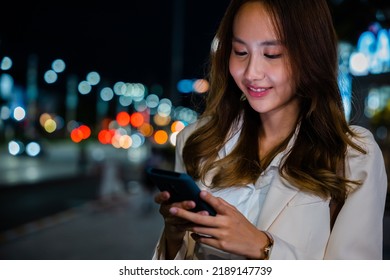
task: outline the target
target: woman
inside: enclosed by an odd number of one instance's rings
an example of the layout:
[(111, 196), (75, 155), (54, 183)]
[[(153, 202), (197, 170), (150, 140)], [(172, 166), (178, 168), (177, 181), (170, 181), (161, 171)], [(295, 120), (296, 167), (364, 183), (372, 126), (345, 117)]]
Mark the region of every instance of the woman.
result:
[(193, 201), (168, 204), (169, 192), (160, 192), (155, 198), (165, 222), (164, 230), (154, 255), (154, 259), (382, 259), (382, 223), (387, 186), (387, 179), (382, 154), (371, 133), (362, 127), (348, 125), (344, 115), (342, 102), (337, 82), (337, 40), (326, 0), (232, 0), (216, 34), (217, 44), (211, 55), (210, 88), (205, 111), (198, 122), (187, 127), (179, 134), (177, 141), (176, 171), (189, 173), (197, 181), (203, 190), (200, 196), (217, 210), (215, 217), (203, 212), (195, 213), (188, 211), (195, 206)]

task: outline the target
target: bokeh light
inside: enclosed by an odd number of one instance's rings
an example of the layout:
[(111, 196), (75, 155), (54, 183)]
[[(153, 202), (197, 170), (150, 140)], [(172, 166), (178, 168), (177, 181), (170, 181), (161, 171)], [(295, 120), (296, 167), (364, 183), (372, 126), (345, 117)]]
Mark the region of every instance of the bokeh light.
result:
[(8, 70), (12, 67), (13, 63), (12, 59), (10, 57), (7, 56), (3, 57), (3, 58), (0, 63), (0, 69), (4, 71)]
[(22, 121), (26, 116), (26, 112), (25, 109), (19, 106), (15, 108), (13, 114), (14, 119), (18, 121)]
[(101, 78), (100, 77), (99, 73), (98, 73), (94, 71), (93, 71), (89, 73), (88, 72), (86, 79), (86, 80), (89, 84), (93, 86), (98, 84), (99, 83)]
[(207, 80), (203, 79), (197, 79), (193, 84), (193, 88), (194, 92), (202, 94), (202, 93), (206, 93), (209, 89), (209, 82)]
[(369, 65), (369, 61), (367, 57), (362, 53), (353, 53), (350, 57), (350, 72), (354, 75), (358, 76), (367, 75), (368, 73)]
[(131, 96), (129, 96), (121, 95), (119, 98), (119, 104), (120, 102), (121, 106), (126, 107), (130, 106), (132, 104), (133, 100)]
[(188, 79), (182, 79), (184, 80), (180, 80), (177, 85), (177, 90), (181, 93), (188, 94), (192, 92), (193, 90), (193, 81)]
[(138, 129), (141, 134), (146, 137), (149, 137), (153, 135), (154, 129), (152, 125), (148, 123), (143, 123)]
[(57, 130), (57, 125), (55, 121), (52, 119), (50, 118), (45, 121), (43, 126), (46, 132), (51, 133), (52, 133)]
[(132, 145), (132, 138), (128, 135), (122, 135), (119, 139), (119, 143), (121, 148), (125, 149), (129, 149)]
[(27, 144), (26, 149), (26, 154), (32, 157), (35, 157), (39, 155), (41, 151), (41, 146), (36, 142), (31, 142)]
[(2, 106), (0, 109), (0, 119), (5, 120), (9, 119), (11, 115), (11, 111), (9, 107), (5, 106)]
[(52, 66), (52, 70), (56, 72), (57, 73), (61, 73), (65, 70), (66, 66), (65, 62), (61, 59), (55, 59), (57, 60), (53, 61)]
[(140, 148), (145, 142), (145, 137), (143, 135), (136, 133), (131, 136), (133, 143), (132, 147), (135, 149)]
[(152, 108), (156, 108), (159, 104), (159, 97), (155, 94), (151, 94), (146, 97), (146, 103), (147, 107)]
[(162, 130), (159, 130), (155, 132), (154, 136), (154, 140), (156, 143), (161, 145), (165, 144), (168, 140), (168, 133), (166, 131)]
[(49, 70), (45, 72), (44, 77), (45, 82), (49, 84), (52, 84), (56, 82), (58, 78), (58, 76), (56, 72), (52, 70)]
[(114, 93), (112, 89), (108, 87), (104, 87), (100, 92), (100, 98), (104, 101), (109, 101), (113, 99), (114, 95)]
[(143, 115), (139, 112), (136, 112), (131, 115), (131, 125), (137, 128), (138, 127), (139, 127), (144, 123), (144, 119)]
[(114, 93), (117, 95), (122, 95), (126, 93), (126, 90), (127, 88), (125, 83), (121, 81), (117, 82), (116, 82), (113, 88)]
[(170, 142), (173, 146), (176, 146), (176, 141), (178, 132), (173, 132), (170, 136), (169, 138)]
[(77, 129), (73, 129), (70, 135), (72, 141), (76, 143), (78, 143), (82, 141), (83, 140), (83, 136), (82, 131), (76, 128)]
[(168, 114), (168, 116), (164, 115), (165, 116), (158, 114), (156, 114), (153, 118), (154, 123), (158, 126), (165, 126), (169, 124), (171, 120), (171, 118)]
[(14, 80), (12, 76), (8, 74), (4, 73), (0, 75), (0, 98), (2, 98), (6, 100), (11, 98), (12, 94), (12, 90), (14, 85)]
[(105, 145), (107, 144), (111, 144), (113, 138), (115, 134), (115, 130), (109, 129), (110, 130), (104, 129), (106, 130), (101, 130), (98, 134), (98, 139), (100, 143)]
[(81, 81), (83, 82), (80, 82), (78, 86), (78, 90), (82, 95), (89, 94), (91, 92), (92, 88), (91, 84), (88, 83), (90, 82), (85, 81)]
[(78, 143), (89, 138), (91, 134), (91, 129), (86, 125), (81, 125), (78, 127), (73, 129), (71, 132), (70, 136), (72, 141), (76, 143)]
[(129, 125), (130, 121), (130, 117), (129, 113), (125, 112), (119, 112), (116, 117), (116, 120), (120, 126), (125, 126)]
[(181, 121), (174, 121), (171, 125), (171, 131), (174, 132), (179, 132), (185, 127), (185, 123)]
[(81, 131), (82, 135), (82, 139), (84, 140), (88, 139), (91, 135), (91, 128), (90, 130), (89, 126), (85, 125), (81, 125), (78, 129)]
[(18, 141), (13, 140), (8, 143), (8, 151), (10, 154), (15, 156), (23, 153), (25, 149), (25, 147), (23, 143), (19, 141)]

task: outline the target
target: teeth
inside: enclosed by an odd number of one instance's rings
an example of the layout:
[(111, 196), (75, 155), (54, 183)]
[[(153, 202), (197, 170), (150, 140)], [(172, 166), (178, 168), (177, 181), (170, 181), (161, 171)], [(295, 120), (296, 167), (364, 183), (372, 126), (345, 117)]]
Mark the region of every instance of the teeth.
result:
[(267, 89), (261, 88), (254, 88), (250, 87), (248, 88), (252, 91), (258, 92), (262, 92), (266, 90)]

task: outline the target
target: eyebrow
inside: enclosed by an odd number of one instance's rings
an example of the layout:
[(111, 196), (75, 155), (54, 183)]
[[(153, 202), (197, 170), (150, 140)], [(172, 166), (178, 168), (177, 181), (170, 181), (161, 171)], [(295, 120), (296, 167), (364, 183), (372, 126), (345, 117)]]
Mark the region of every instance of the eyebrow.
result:
[[(261, 46), (278, 46), (282, 45), (282, 42), (279, 40), (266, 40), (268, 41), (263, 41), (258, 44)], [(235, 42), (240, 43), (245, 45), (246, 44), (245, 41), (237, 37), (233, 37), (232, 40), (232, 42)]]

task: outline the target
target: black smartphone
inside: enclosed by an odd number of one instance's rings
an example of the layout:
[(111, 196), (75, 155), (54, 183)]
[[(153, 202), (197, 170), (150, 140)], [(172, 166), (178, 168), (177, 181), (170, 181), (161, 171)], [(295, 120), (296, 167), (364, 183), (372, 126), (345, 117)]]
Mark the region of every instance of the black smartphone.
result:
[(194, 181), (188, 174), (155, 168), (149, 168), (146, 170), (148, 175), (151, 180), (157, 187), (161, 191), (167, 191), (171, 194), (170, 202), (178, 202), (186, 200), (191, 200), (196, 203), (196, 207), (190, 211), (196, 212), (204, 210), (208, 211), (209, 215), (216, 216), (216, 211), (211, 206), (200, 198), (200, 189)]

